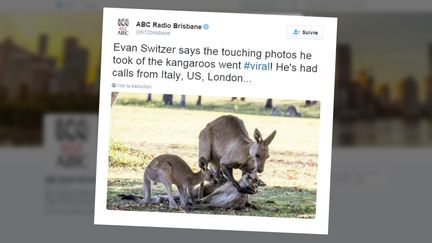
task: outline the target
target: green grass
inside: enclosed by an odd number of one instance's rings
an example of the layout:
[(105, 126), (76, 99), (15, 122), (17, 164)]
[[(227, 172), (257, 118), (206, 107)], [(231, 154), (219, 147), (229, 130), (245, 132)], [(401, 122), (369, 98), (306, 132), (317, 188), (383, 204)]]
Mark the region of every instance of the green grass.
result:
[(122, 143), (114, 140), (110, 142), (109, 165), (109, 167), (141, 167), (143, 168), (149, 164), (152, 158), (151, 155), (146, 154), (142, 150), (136, 149), (129, 147)]
[[(189, 213), (210, 214), (239, 215), (273, 217), (306, 218), (314, 218), (316, 207), (315, 203), (316, 199), (316, 192), (312, 190), (307, 190), (299, 188), (281, 187), (276, 186), (274, 187), (261, 187), (259, 192), (250, 198), (252, 203), (260, 208), (258, 210), (247, 208), (240, 210), (210, 209), (196, 209), (189, 211)], [(117, 194), (129, 194), (142, 195), (142, 180), (137, 178), (135, 179), (118, 179), (111, 178), (108, 182), (109, 187), (107, 205), (107, 209), (114, 210), (152, 211), (163, 212), (179, 212), (179, 209), (170, 209), (167, 203), (162, 203), (159, 205), (139, 205), (135, 202), (118, 200)], [(166, 194), (164, 188), (158, 184), (152, 188), (152, 195)], [(173, 188), (175, 192), (175, 186)], [(132, 174), (136, 172), (135, 170)]]

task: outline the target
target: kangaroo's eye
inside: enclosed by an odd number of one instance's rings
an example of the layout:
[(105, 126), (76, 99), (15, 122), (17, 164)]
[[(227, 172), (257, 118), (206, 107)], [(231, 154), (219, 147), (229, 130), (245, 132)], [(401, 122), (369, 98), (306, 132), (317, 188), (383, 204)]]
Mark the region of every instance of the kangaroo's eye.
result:
[(260, 158), (260, 155), (258, 154), (254, 155), (257, 157), (255, 158)]

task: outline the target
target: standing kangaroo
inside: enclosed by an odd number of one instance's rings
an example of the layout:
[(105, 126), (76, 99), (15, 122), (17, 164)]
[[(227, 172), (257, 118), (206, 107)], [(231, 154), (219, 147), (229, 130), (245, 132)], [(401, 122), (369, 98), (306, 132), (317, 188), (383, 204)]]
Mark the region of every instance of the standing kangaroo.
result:
[[(241, 193), (253, 194), (255, 192), (251, 188), (241, 187), (238, 182), (234, 179), (232, 170), (235, 168), (241, 169), (243, 173), (250, 173), (256, 170), (261, 174), (264, 170), (265, 162), (269, 155), (268, 145), (272, 142), (276, 134), (276, 130), (271, 133), (264, 141), (261, 134), (258, 129), (255, 129), (254, 134), (255, 141), (249, 138), (247, 131), (242, 120), (237, 117), (230, 115), (223, 115), (208, 124), (199, 134), (199, 165), (201, 169), (205, 171), (209, 163), (231, 181), (237, 190)], [(203, 183), (200, 187), (203, 188)]]
[(189, 197), (194, 205), (195, 199), (193, 195), (193, 191), (194, 187), (205, 180), (211, 180), (212, 176), (208, 171), (200, 171), (195, 174), (183, 159), (176, 155), (168, 154), (162, 154), (152, 160), (145, 170), (143, 186), (144, 196), (143, 203), (146, 204), (150, 202), (151, 194), (151, 181), (161, 183), (165, 186), (169, 201), (169, 205), (172, 209), (178, 207), (174, 199), (172, 192), (171, 185), (174, 184), (177, 186), (180, 198), (181, 207), (185, 207)]

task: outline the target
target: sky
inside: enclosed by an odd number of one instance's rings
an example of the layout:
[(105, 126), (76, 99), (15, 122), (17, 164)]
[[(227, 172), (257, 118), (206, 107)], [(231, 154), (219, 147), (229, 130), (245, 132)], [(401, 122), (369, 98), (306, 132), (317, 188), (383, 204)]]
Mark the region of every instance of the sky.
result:
[(432, 43), (432, 13), (426, 14), (388, 14), (377, 13), (373, 14), (362, 14), (340, 15), (338, 21), (338, 42), (348, 43), (352, 46), (353, 71), (358, 71), (364, 69), (371, 72), (377, 82), (384, 82), (393, 83), (398, 81), (409, 75), (414, 77), (419, 81), (423, 81), (432, 70), (429, 70), (431, 60), (428, 60), (428, 45)]
[(63, 51), (63, 42), (66, 37), (77, 37), (80, 46), (89, 49), (89, 65), (88, 82), (90, 83), (95, 80), (98, 72), (100, 60), (101, 33), (102, 23), (102, 13), (94, 11), (88, 12), (67, 12), (57, 11), (55, 12), (12, 12), (0, 14), (0, 42), (3, 42), (5, 38), (9, 37), (17, 44), (34, 53), (36, 53), (38, 45), (38, 39), (41, 33), (47, 34), (48, 38), (48, 56), (55, 57), (59, 66), (62, 67)]

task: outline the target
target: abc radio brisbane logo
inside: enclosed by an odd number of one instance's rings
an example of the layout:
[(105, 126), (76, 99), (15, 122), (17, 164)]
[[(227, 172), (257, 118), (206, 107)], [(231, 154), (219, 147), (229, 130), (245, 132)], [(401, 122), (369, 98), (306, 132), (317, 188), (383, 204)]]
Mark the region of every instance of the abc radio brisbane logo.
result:
[(127, 18), (118, 18), (118, 33), (116, 34), (121, 35), (128, 35), (129, 31), (128, 33), (129, 19)]

